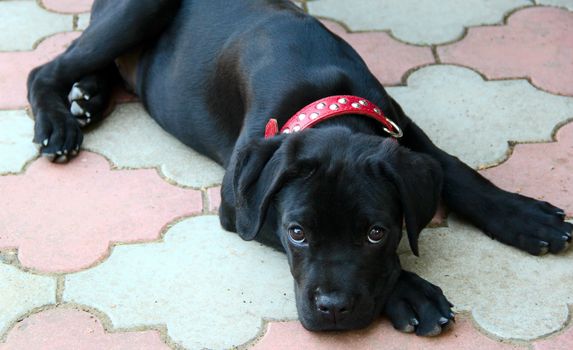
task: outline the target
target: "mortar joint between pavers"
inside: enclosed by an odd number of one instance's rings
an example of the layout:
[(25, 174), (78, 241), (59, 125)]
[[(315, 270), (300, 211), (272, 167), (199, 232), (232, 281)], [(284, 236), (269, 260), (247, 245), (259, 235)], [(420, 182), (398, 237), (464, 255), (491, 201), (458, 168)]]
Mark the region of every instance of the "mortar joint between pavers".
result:
[(65, 288), (65, 275), (61, 275), (56, 277), (56, 292), (55, 290), (56, 295), (55, 296), (57, 305), (58, 304), (62, 304), (63, 302), (63, 295)]
[(516, 146), (521, 145), (535, 144), (539, 144), (558, 143), (557, 134), (560, 129), (573, 122), (573, 117), (572, 117), (565, 120), (561, 121), (556, 124), (552, 130), (551, 135), (549, 140), (533, 141), (519, 141), (511, 140), (507, 141), (509, 146), (507, 152), (506, 150), (505, 158), (497, 162), (491, 164), (485, 165), (480, 165), (477, 170), (485, 170), (499, 166), (503, 164), (509, 160), (513, 154)]
[(209, 214), (210, 210), (210, 197), (208, 194), (208, 189), (204, 188), (202, 190), (201, 188), (202, 203), (203, 207), (202, 214), (205, 215)]
[(490, 332), (481, 326), (475, 319), (473, 315), (473, 310), (463, 311), (456, 313), (456, 315), (462, 315), (468, 319), (471, 323), (474, 329), (486, 337), (503, 344), (507, 344), (514, 345), (522, 347), (531, 348), (532, 346), (532, 341), (519, 339), (507, 338), (503, 338), (496, 335)]
[(136, 332), (155, 331), (159, 333), (161, 339), (166, 345), (175, 350), (183, 350), (184, 348), (173, 340), (168, 334), (167, 326), (163, 324), (147, 325), (139, 325), (127, 328), (115, 328), (112, 321), (105, 313), (94, 307), (72, 302), (61, 302), (63, 303), (49, 304), (31, 309), (25, 313), (20, 315), (3, 330), (0, 330), (0, 344), (6, 342), (8, 334), (15, 328), (17, 324), (27, 318), (45, 311), (60, 309), (82, 311), (90, 314), (97, 318), (104, 330), (106, 334)]

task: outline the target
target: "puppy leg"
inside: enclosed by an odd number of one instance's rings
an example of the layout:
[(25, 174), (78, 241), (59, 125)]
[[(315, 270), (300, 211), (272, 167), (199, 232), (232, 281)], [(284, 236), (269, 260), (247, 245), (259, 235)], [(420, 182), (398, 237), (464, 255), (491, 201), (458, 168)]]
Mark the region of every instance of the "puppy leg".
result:
[(413, 273), (403, 270), (398, 280), (395, 288), (391, 294), (384, 308), (384, 312), (390, 319), (394, 327), (398, 330), (408, 333), (416, 332), (417, 335), (424, 336), (435, 336), (440, 334), (449, 328), (454, 320), (454, 314), (451, 309), (452, 305), (446, 298), (440, 288), (421, 278)]
[[(55, 161), (65, 162), (74, 150), (78, 150), (83, 138), (80, 129), (80, 122), (71, 112), (68, 97), (75, 83), (90, 75), (97, 74), (112, 65), (115, 59), (131, 49), (158, 34), (173, 16), (181, 0), (131, 0), (127, 1), (99, 0), (94, 3), (91, 23), (81, 36), (62, 54), (52, 61), (33, 70), (28, 79), (28, 97), (36, 120), (34, 141), (40, 145), (42, 154)], [(76, 107), (76, 113), (80, 110)]]
[(431, 155), (442, 164), (444, 175), (443, 198), (448, 208), (470, 222), (490, 236), (506, 244), (514, 246), (534, 255), (541, 255), (548, 252), (558, 253), (567, 249), (571, 242), (573, 225), (564, 221), (565, 215), (562, 209), (556, 207), (551, 204), (500, 189), (464, 163), (435, 146), (421, 129), (407, 118), (397, 103), (394, 102), (394, 109), (409, 123), (404, 131), (404, 137), (400, 142), (405, 146), (413, 150)]

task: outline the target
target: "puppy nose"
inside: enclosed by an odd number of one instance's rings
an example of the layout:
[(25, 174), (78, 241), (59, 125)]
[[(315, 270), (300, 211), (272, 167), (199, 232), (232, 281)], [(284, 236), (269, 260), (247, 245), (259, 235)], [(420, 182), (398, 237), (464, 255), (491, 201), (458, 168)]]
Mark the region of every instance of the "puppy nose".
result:
[(342, 293), (336, 292), (331, 293), (317, 294), (315, 298), (316, 309), (325, 316), (335, 322), (341, 319), (346, 315), (351, 313), (353, 306), (353, 302), (351, 298), (347, 296)]

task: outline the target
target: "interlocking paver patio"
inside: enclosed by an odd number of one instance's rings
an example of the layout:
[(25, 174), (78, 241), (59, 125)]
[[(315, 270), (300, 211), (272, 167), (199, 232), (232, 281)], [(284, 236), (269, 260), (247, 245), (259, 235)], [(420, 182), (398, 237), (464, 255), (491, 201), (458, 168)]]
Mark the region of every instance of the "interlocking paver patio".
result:
[(567, 8), (571, 10), (573, 10), (573, 0), (535, 0), (535, 4), (546, 5), (561, 6)]
[(165, 350), (170, 349), (161, 339), (159, 331), (125, 332), (110, 333), (106, 331), (97, 317), (87, 312), (68, 308), (57, 308), (34, 314), (17, 323), (9, 332), (5, 344), (0, 343), (0, 350), (30, 350), (34, 349), (51, 350), (101, 350), (105, 349), (138, 350), (142, 349)]
[[(405, 266), (442, 287), (461, 313), (453, 330), (433, 340), (397, 333), (385, 319), (364, 331), (338, 333), (309, 333), (296, 320), (292, 283), (285, 255), (221, 230), (215, 215), (218, 206), (222, 169), (167, 135), (137, 103), (123, 103), (101, 124), (87, 130), (84, 151), (70, 165), (54, 165), (37, 158), (37, 150), (31, 141), (33, 125), (25, 110), (25, 78), (31, 68), (58, 54), (89, 22), (91, 0), (0, 0), (0, 349), (174, 348), (228, 348), (233, 345), (263, 349), (498, 349), (567, 349), (573, 347), (573, 334), (568, 307), (573, 303), (571, 252), (559, 256), (533, 257), (495, 241), (453, 217), (437, 228), (424, 230), (420, 242), (421, 258), (413, 257), (405, 240), (398, 250)], [(323, 23), (354, 46), (377, 77), (400, 102), (408, 114), (424, 128), (437, 143), (475, 167), (503, 163), (481, 172), (500, 186), (552, 202), (565, 208), (569, 217), (573, 216), (571, 171), (573, 123), (562, 126), (552, 142), (554, 129), (573, 118), (571, 13), (573, 0), (472, 0), (466, 1), (368, 0), (353, 2), (338, 0), (315, 0), (306, 2), (310, 11), (328, 18)], [(510, 156), (507, 141), (536, 142), (516, 145)], [(271, 320), (265, 333), (263, 319)]]
[(12, 111), (0, 111), (0, 174), (15, 173), (22, 171), (26, 163), (37, 156), (37, 149), (31, 141), (33, 136), (33, 121), (27, 116), (26, 111), (18, 110)]
[(202, 216), (183, 221), (170, 228), (165, 235), (164, 243), (116, 247), (113, 255), (104, 263), (90, 270), (67, 276), (63, 300), (93, 306), (106, 313), (115, 327), (134, 327), (140, 325), (166, 324), (170, 338), (190, 349), (206, 348), (221, 349), (245, 343), (256, 336), (262, 325), (262, 318), (283, 319), (296, 317), (292, 281), (285, 255), (256, 243), (242, 241), (236, 234), (223, 231), (219, 226), (218, 218), (214, 216)]
[(388, 33), (382, 32), (349, 32), (342, 26), (335, 22), (327, 20), (322, 20), (326, 27), (350, 43), (357, 51), (366, 62), (372, 72), (385, 86), (401, 84), (404, 74), (409, 70), (435, 62), (430, 47), (422, 47), (404, 44), (392, 38)]
[(93, 1), (94, 0), (39, 0), (47, 10), (63, 13), (78, 13), (90, 11)]
[(556, 350), (573, 349), (573, 327), (569, 327), (566, 331), (558, 335), (553, 336), (547, 339), (535, 342), (533, 346), (533, 350)]
[(26, 83), (29, 72), (34, 68), (50, 60), (63, 51), (73, 40), (79, 36), (80, 32), (71, 32), (67, 33), (60, 33), (45, 39), (33, 51), (9, 52), (0, 52), (0, 84), (0, 110), (23, 108), (28, 105), (27, 96), (27, 88)]
[(442, 288), (450, 301), (454, 304), (456, 311), (471, 311), (476, 322), (487, 331), (500, 337), (510, 339), (532, 339), (555, 332), (564, 326), (568, 320), (568, 304), (573, 302), (573, 284), (566, 282), (573, 279), (573, 270), (569, 261), (573, 256), (573, 251), (557, 256), (536, 257), (493, 240), (475, 228), (462, 223), (450, 216), (447, 227), (423, 230), (420, 240), (420, 257), (415, 257), (409, 252), (402, 254), (401, 259), (404, 268), (413, 270)]
[(0, 340), (4, 333), (17, 318), (22, 316), (31, 310), (35, 308), (54, 303), (56, 296), (55, 290), (56, 286), (56, 281), (54, 277), (38, 276), (26, 273), (13, 266), (2, 263), (0, 263), (0, 279), (1, 283), (0, 288)]
[(43, 37), (57, 33), (73, 30), (73, 17), (69, 15), (63, 15), (49, 12), (41, 8), (33, 1), (5, 0), (7, 1), (0, 1), (0, 11), (2, 18), (0, 22), (0, 51), (18, 51), (31, 50), (34, 44)]
[(146, 168), (157, 167), (165, 177), (178, 184), (198, 188), (204, 188), (213, 186), (221, 182), (224, 170), (214, 162), (200, 155), (175, 139), (161, 128), (149, 115), (138, 102), (121, 105), (94, 130), (85, 135), (84, 148), (98, 152), (106, 156), (118, 167), (131, 168)]
[[(43, 159), (36, 160), (24, 174), (0, 177), (0, 222), (4, 223), (0, 230), (0, 248), (19, 248), (19, 261), (23, 266), (45, 272), (63, 272), (76, 271), (92, 265), (109, 254), (109, 247), (112, 242), (134, 242), (151, 241), (159, 239), (163, 227), (177, 218), (202, 212), (201, 194), (197, 191), (181, 189), (164, 182), (154, 170), (115, 171), (110, 169), (110, 164), (100, 156), (85, 152), (67, 166), (55, 165)], [(22, 213), (35, 213), (26, 216)]]
[(463, 41), (450, 45), (437, 48), (442, 62), (461, 64), (477, 69), (491, 79), (529, 77), (536, 86), (553, 93), (573, 96), (573, 28), (573, 13), (565, 10), (554, 8), (533, 8), (522, 9), (509, 17), (507, 25), (499, 26), (471, 28), (467, 36)]
[(364, 0), (352, 2), (344, 0), (320, 0), (308, 2), (308, 9), (311, 14), (339, 20), (347, 25), (353, 30), (388, 30), (399, 39), (413, 44), (438, 44), (455, 40), (461, 37), (465, 27), (487, 24), (500, 23), (507, 12), (523, 6), (531, 5), (531, 1), (523, 0), (467, 0), (463, 1), (451, 0), (441, 0), (438, 6), (435, 1), (427, 0)]
[(527, 349), (523, 346), (504, 343), (491, 339), (480, 333), (473, 326), (471, 320), (463, 317), (457, 317), (455, 326), (452, 330), (437, 338), (412, 337), (411, 335), (397, 332), (388, 321), (382, 321), (367, 329), (349, 334), (340, 332), (328, 333), (314, 333), (306, 331), (299, 322), (271, 322), (265, 335), (259, 343), (254, 346), (252, 350), (279, 350), (302, 349), (325, 350), (346, 350), (350, 349), (359, 350), (375, 349), (394, 350), (416, 350), (420, 349), (437, 350), (468, 350)]
[(517, 192), (552, 203), (564, 209), (568, 216), (573, 216), (573, 198), (572, 194), (573, 188), (573, 124), (568, 124), (559, 130), (556, 136), (557, 142), (537, 144), (520, 144), (516, 146), (513, 153), (509, 159), (499, 166), (482, 171), (482, 174), (504, 189)]
[(573, 117), (573, 98), (554, 95), (535, 89), (527, 80), (485, 81), (474, 71), (461, 67), (445, 65), (424, 67), (408, 77), (407, 86), (388, 88), (389, 93), (399, 102), (409, 116), (428, 133), (436, 144), (474, 167), (496, 163), (504, 159), (508, 148), (508, 141), (549, 141), (555, 125)]

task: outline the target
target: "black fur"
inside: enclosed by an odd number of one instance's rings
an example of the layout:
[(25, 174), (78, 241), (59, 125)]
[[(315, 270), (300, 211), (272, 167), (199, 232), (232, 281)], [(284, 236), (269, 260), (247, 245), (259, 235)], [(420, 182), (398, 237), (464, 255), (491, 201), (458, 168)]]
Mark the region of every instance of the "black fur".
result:
[[(534, 254), (563, 252), (571, 240), (572, 225), (563, 221), (564, 213), (553, 205), (500, 190), (465, 164), (436, 147), (391, 98), (355, 51), (345, 42), (288, 1), (278, 0), (95, 0), (91, 24), (63, 55), (31, 72), (29, 79), (29, 98), (36, 119), (35, 142), (42, 144), (42, 154), (58, 162), (67, 161), (83, 141), (78, 119), (71, 115), (66, 97), (75, 82), (97, 81), (104, 90), (114, 78), (114, 60), (141, 49), (137, 65), (137, 78), (132, 87), (156, 121), (179, 140), (225, 166), (220, 217), (224, 228), (237, 232), (245, 239), (255, 239), (286, 252), (295, 282), (298, 313), (304, 326), (312, 330), (363, 328), (384, 311), (399, 330), (434, 336), (449, 326), (453, 317), (447, 300), (440, 289), (401, 268), (396, 250), (405, 220), (410, 246), (417, 255), (417, 236), (431, 218), (441, 197), (448, 207), (496, 239)], [(324, 97), (341, 94), (357, 95), (374, 102), (405, 131), (398, 143), (389, 139), (377, 122), (358, 116), (344, 116), (330, 120), (298, 134), (263, 140), (264, 129), (269, 118), (277, 118), (280, 125), (303, 106)], [(90, 92), (102, 99), (92, 108), (86, 104), (95, 121), (100, 120), (110, 91)], [(371, 230), (385, 233), (379, 243), (370, 243), (367, 237)], [(289, 238), (289, 232), (304, 232), (306, 240), (298, 243)]]

